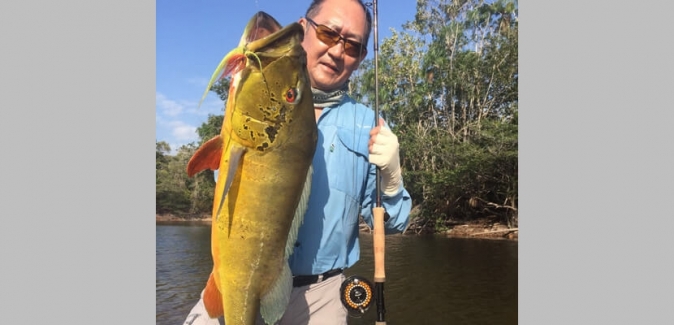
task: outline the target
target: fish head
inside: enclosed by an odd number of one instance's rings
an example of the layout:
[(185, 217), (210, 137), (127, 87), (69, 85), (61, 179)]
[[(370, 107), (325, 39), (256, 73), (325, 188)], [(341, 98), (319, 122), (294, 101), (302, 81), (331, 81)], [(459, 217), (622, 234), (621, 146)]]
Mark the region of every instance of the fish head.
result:
[(230, 94), (226, 108), (231, 117), (227, 126), (228, 136), (235, 137), (237, 141), (259, 152), (265, 152), (285, 142), (292, 132), (291, 123), (302, 119), (301, 124), (310, 118), (314, 125), (313, 102), (309, 77), (306, 65), (306, 53), (301, 45), (304, 34), (302, 26), (295, 22), (282, 28), (274, 18), (260, 11), (251, 19), (242, 36), (239, 54), (231, 57), (227, 65), (232, 66), (232, 80), (230, 84)]

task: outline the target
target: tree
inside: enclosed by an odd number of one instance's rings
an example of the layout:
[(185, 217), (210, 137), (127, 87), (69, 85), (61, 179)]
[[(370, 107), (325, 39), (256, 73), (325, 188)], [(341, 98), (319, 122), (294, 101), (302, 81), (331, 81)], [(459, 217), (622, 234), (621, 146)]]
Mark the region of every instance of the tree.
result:
[(211, 87), (210, 91), (212, 91), (216, 93), (221, 99), (222, 100), (226, 102), (228, 98), (230, 85), (231, 78), (227, 78), (221, 79), (214, 83)]
[[(192, 143), (180, 147), (175, 155), (169, 155), (171, 150), (167, 142), (161, 141), (157, 142), (156, 163), (157, 167), (156, 178), (156, 213), (171, 213), (184, 216), (191, 215), (197, 215), (211, 212), (215, 187), (214, 172), (210, 170), (201, 171), (191, 178), (187, 177), (186, 168), (188, 162), (200, 145), (204, 143), (220, 133), (224, 115), (215, 115), (209, 114), (207, 121), (196, 129), (200, 139), (198, 144)], [(229, 85), (229, 78), (217, 82), (210, 90), (219, 95), (221, 99), (227, 100)]]
[[(380, 109), (394, 129), (400, 141), (401, 159), (406, 185), (416, 204), (421, 204), (421, 215), (439, 225), (450, 219), (467, 220), (494, 214), (512, 226), (517, 223), (517, 69), (517, 2), (502, 0), (491, 3), (472, 0), (419, 0), (417, 4), (417, 13), (414, 20), (405, 24), (401, 32), (392, 31), (392, 36), (381, 43), (379, 57)], [(372, 104), (374, 93), (374, 74), (372, 60), (361, 64), (361, 72), (355, 75), (352, 90), (354, 96)]]
[(167, 157), (166, 157), (170, 152), (170, 147), (168, 143), (164, 141), (157, 141), (156, 144), (156, 167), (158, 171), (163, 165), (167, 164)]
[(157, 155), (156, 186), (156, 213), (178, 213), (180, 214), (189, 212), (190, 203), (189, 192), (187, 188), (188, 182), (184, 167), (186, 164), (185, 157), (188, 149), (184, 146), (178, 149), (178, 154), (175, 156), (166, 155), (170, 150), (169, 145), (162, 141), (157, 143)]

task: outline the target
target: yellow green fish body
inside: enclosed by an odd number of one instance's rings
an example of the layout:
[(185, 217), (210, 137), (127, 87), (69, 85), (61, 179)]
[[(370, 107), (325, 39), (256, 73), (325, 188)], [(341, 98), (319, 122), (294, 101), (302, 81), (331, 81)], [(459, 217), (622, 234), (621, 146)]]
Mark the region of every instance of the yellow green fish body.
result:
[(247, 25), (239, 46), (227, 55), (214, 74), (208, 89), (222, 71), (232, 77), (221, 134), (202, 145), (188, 163), (187, 171), (190, 176), (206, 168), (219, 169), (214, 198), (211, 248), (214, 266), (204, 292), (204, 303), (210, 316), (214, 318), (224, 314), (226, 325), (253, 325), (259, 311), (269, 325), (281, 317), (288, 302), (293, 283), (287, 260), (290, 254), (306, 209), (311, 183), (311, 162), (316, 148), (317, 134), (310, 83), (306, 66), (306, 54), (301, 46), (303, 31), (301, 25), (294, 23), (282, 28), (275, 19), (263, 12), (258, 12)]

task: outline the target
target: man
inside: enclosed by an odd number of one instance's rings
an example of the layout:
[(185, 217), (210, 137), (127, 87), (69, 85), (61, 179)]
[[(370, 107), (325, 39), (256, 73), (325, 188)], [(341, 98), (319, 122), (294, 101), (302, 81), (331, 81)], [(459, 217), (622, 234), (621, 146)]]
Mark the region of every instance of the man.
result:
[[(373, 110), (357, 103), (346, 94), (349, 78), (366, 56), (366, 48), (371, 28), (371, 16), (361, 0), (313, 0), (304, 17), (298, 21), (306, 30), (302, 45), (307, 53), (307, 65), (314, 97), (316, 119), (319, 132), (317, 148), (313, 161), (312, 191), (304, 221), (299, 231), (293, 254), (288, 259), (293, 276), (293, 287), (289, 304), (278, 325), (347, 325), (347, 310), (341, 303), (339, 291), (344, 279), (343, 270), (355, 264), (359, 258), (358, 223), (360, 214), (372, 228), (372, 209), (375, 203), (375, 164), (381, 171), (382, 204), (390, 218), (385, 222), (386, 234), (402, 232), (407, 225), (411, 204), (410, 196), (403, 186), (399, 162), (397, 138), (387, 126), (373, 127), (377, 119), (382, 126), (384, 120), (375, 118)], [(217, 320), (209, 319), (201, 299), (187, 317), (185, 324), (218, 324)], [(263, 324), (260, 317), (258, 323)]]

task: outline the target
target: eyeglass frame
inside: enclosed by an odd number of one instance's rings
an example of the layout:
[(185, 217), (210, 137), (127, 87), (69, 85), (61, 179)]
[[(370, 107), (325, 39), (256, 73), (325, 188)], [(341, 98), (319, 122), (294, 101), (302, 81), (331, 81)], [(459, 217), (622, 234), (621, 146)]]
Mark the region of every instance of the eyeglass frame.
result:
[[(322, 24), (318, 24), (310, 18), (306, 17), (305, 18), (315, 29), (317, 38), (322, 42), (330, 47), (337, 45), (340, 41), (344, 41), (343, 42), (344, 53), (352, 57), (356, 58), (360, 58), (360, 55), (364, 56), (367, 55), (367, 49), (362, 43), (346, 38), (332, 28)], [(358, 52), (353, 53), (357, 55), (354, 55), (347, 53), (351, 50), (347, 50), (347, 44), (349, 44), (349, 49), (353, 48)], [(322, 35), (326, 39), (333, 43), (329, 44), (324, 40), (322, 39), (320, 35)], [(333, 37), (330, 37), (329, 33), (334, 33)], [(324, 31), (319, 30), (319, 27), (325, 29)], [(334, 36), (340, 37), (336, 41)]]

